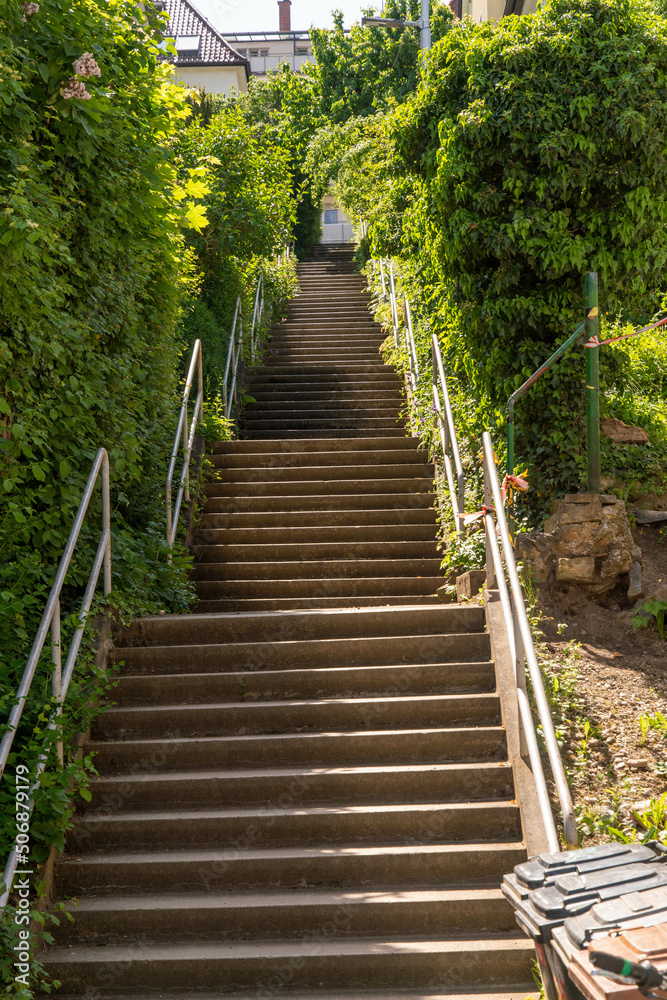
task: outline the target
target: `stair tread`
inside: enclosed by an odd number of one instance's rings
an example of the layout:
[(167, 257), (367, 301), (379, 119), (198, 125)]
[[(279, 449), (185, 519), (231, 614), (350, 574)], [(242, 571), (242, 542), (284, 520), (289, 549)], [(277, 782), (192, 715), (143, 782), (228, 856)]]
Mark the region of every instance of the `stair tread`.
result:
[[(482, 989), (465, 993), (449, 992), (434, 992), (416, 987), (410, 989), (375, 992), (364, 990), (343, 992), (327, 990), (309, 991), (291, 989), (288, 995), (296, 1000), (540, 1000), (540, 994), (535, 991), (535, 982), (531, 980), (496, 992)], [(165, 1000), (235, 1000), (266, 1000), (266, 992), (255, 993), (251, 990), (240, 993), (211, 991), (205, 989), (192, 992), (180, 990), (176, 993), (166, 992), (163, 988), (157, 995), (154, 991), (138, 993), (129, 993), (125, 990), (114, 992), (95, 991), (95, 1000), (156, 1000), (156, 996)], [(58, 1000), (81, 1000), (81, 995), (65, 994), (58, 990)]]
[(199, 709), (218, 710), (260, 707), (264, 709), (275, 708), (281, 710), (294, 706), (307, 706), (320, 707), (330, 704), (354, 705), (377, 704), (389, 705), (406, 703), (410, 704), (429, 702), (436, 703), (461, 702), (473, 700), (477, 702), (497, 701), (498, 697), (495, 693), (483, 692), (466, 693), (456, 692), (443, 694), (395, 695), (383, 695), (360, 697), (339, 697), (333, 696), (318, 698), (300, 699), (252, 700), (217, 702), (205, 702), (185, 705), (161, 704), (153, 704), (146, 706), (111, 707), (104, 712), (105, 718), (121, 714), (144, 714), (148, 711), (153, 712), (172, 712), (176, 711), (189, 712)]
[(499, 887), (490, 885), (485, 887), (476, 886), (472, 888), (407, 889), (391, 891), (360, 891), (303, 889), (294, 891), (273, 890), (240, 892), (148, 893), (140, 896), (130, 895), (88, 896), (78, 901), (75, 912), (102, 912), (111, 910), (192, 909), (212, 909), (266, 907), (294, 907), (320, 905), (345, 905), (385, 904), (389, 906), (419, 902), (424, 903), (453, 902), (471, 900), (495, 900), (504, 898)]
[(158, 771), (148, 774), (130, 774), (103, 776), (95, 780), (95, 784), (124, 784), (130, 781), (141, 784), (147, 784), (157, 781), (163, 782), (208, 781), (212, 778), (223, 780), (244, 780), (250, 778), (298, 777), (336, 774), (348, 776), (380, 774), (409, 774), (414, 775), (423, 773), (460, 771), (465, 774), (476, 770), (505, 768), (510, 766), (507, 761), (477, 762), (435, 764), (431, 763), (415, 765), (407, 764), (375, 766), (353, 766), (294, 768), (241, 768), (232, 770), (224, 769), (165, 772)]
[(53, 948), (41, 958), (46, 966), (64, 954), (69, 962), (128, 961), (157, 961), (164, 963), (189, 958), (195, 959), (220, 958), (227, 956), (250, 957), (258, 955), (279, 959), (300, 955), (307, 956), (330, 955), (359, 955), (383, 953), (395, 953), (436, 952), (444, 955), (457, 953), (463, 950), (472, 952), (495, 951), (501, 948), (532, 952), (534, 944), (518, 932), (499, 932), (482, 937), (472, 935), (468, 937), (462, 936), (445, 939), (441, 937), (418, 937), (396, 940), (389, 938), (373, 938), (275, 941), (271, 940), (203, 942), (145, 943), (130, 957), (126, 946), (76, 945), (65, 949)]

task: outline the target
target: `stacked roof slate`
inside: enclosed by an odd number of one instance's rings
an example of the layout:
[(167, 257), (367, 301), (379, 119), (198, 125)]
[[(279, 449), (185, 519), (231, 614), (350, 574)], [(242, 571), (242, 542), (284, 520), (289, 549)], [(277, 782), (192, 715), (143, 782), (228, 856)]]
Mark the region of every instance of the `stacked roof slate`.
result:
[(175, 38), (182, 36), (199, 36), (199, 46), (197, 50), (180, 51), (177, 57), (168, 57), (178, 66), (221, 66), (244, 65), (249, 74), (249, 62), (232, 48), (222, 36), (198, 10), (187, 0), (165, 0), (164, 7), (169, 16), (168, 37)]

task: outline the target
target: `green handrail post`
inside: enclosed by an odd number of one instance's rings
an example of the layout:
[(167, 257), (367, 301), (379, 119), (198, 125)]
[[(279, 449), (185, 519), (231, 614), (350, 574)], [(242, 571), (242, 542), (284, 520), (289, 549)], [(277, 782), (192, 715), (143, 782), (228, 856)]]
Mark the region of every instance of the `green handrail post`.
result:
[[(587, 422), (587, 492), (595, 494), (600, 493), (600, 411), (599, 388), (599, 347), (587, 347), (585, 351), (586, 355), (586, 400)], [(585, 295), (586, 331), (588, 340), (598, 335), (599, 324), (598, 305), (598, 278), (596, 272), (587, 272), (585, 278)]]
[(507, 450), (506, 471), (509, 476), (514, 473), (514, 433), (515, 429), (514, 422), (514, 411), (515, 397), (513, 394), (508, 401), (506, 413), (507, 415)]

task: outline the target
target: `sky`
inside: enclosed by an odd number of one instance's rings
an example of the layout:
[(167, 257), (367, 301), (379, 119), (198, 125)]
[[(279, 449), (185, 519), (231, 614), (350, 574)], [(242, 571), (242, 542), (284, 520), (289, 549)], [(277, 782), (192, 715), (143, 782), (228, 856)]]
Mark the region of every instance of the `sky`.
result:
[[(220, 32), (261, 31), (278, 31), (278, 9), (277, 0), (193, 0), (194, 5)], [(362, 7), (375, 6), (372, 0), (292, 0), (291, 13), (291, 21), (293, 30), (305, 30), (312, 26), (321, 27), (332, 27), (331, 12), (334, 8), (343, 11), (345, 28), (360, 20)]]

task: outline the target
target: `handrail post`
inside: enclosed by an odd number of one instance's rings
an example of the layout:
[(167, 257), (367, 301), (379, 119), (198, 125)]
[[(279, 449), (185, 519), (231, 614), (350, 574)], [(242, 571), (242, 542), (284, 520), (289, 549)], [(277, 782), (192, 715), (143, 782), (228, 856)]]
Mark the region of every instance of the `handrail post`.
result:
[(198, 360), (198, 392), (201, 398), (201, 401), (199, 409), (199, 421), (203, 423), (204, 417), (204, 399), (203, 376), (203, 348), (200, 341), (199, 343)]
[(389, 264), (390, 292), (390, 297), (395, 344), (397, 348), (399, 347), (398, 324), (398, 317), (396, 299), (394, 278), (393, 263), (390, 259)]
[[(599, 388), (599, 347), (586, 347), (586, 399), (587, 421), (587, 491), (596, 494), (600, 492), (600, 411)], [(599, 323), (598, 306), (598, 278), (596, 272), (586, 272), (585, 279), (586, 334), (589, 341), (598, 334)]]
[[(51, 621), (51, 641), (52, 645), (51, 656), (53, 665), (52, 686), (52, 695), (56, 704), (55, 715), (60, 719), (62, 715), (62, 669), (61, 646), (61, 626), (60, 601), (57, 597), (54, 606), (53, 615)], [(64, 763), (64, 747), (61, 733), (56, 745), (57, 756), (61, 767)]]
[(511, 476), (514, 472), (514, 450), (515, 428), (515, 414), (514, 410), (515, 402), (513, 396), (508, 400), (506, 413), (507, 417), (507, 427), (506, 425), (507, 440), (506, 473)]
[[(188, 402), (186, 398), (184, 406), (184, 416), (182, 432), (182, 442), (184, 462), (187, 460), (188, 444), (188, 429), (189, 425), (188, 412)], [(186, 474), (185, 489), (185, 498), (188, 502), (190, 498), (189, 489), (189, 469)]]
[[(497, 582), (493, 557), (492, 540), (490, 534), (492, 529), (489, 523), (493, 519), (485, 517), (484, 521), (486, 540), (485, 548), (486, 562), (486, 585), (488, 590), (496, 589)], [(484, 488), (484, 505), (485, 509), (491, 509), (493, 506), (493, 497), (490, 479), (490, 475), (486, 459), (484, 456), (483, 468)]]
[(103, 576), (103, 584), (105, 597), (111, 592), (112, 588), (111, 536), (111, 531), (110, 518), (111, 514), (110, 495), (110, 475), (109, 456), (105, 449), (102, 460), (101, 473), (102, 471), (102, 525), (103, 531), (108, 531), (108, 537), (104, 559)]

